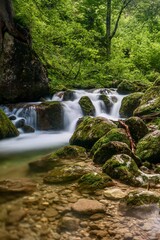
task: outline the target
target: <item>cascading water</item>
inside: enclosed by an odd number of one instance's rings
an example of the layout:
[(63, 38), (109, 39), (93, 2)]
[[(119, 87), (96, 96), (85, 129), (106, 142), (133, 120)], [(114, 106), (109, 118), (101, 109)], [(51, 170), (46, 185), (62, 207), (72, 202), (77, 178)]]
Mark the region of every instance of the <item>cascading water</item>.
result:
[[(34, 128), (36, 132), (26, 134), (20, 130), (21, 133), (17, 138), (7, 139), (0, 141), (0, 157), (2, 153), (3, 154), (8, 153), (41, 149), (58, 147), (62, 145), (68, 144), (70, 138), (76, 126), (76, 124), (79, 118), (83, 117), (83, 113), (81, 108), (79, 104), (79, 100), (84, 96), (88, 96), (95, 108), (95, 117), (100, 116), (113, 120), (117, 120), (119, 117), (119, 109), (124, 95), (119, 95), (113, 88), (112, 90), (106, 89), (100, 89), (96, 90), (76, 90), (72, 92), (72, 96), (70, 99), (68, 96), (67, 101), (64, 97), (65, 92), (60, 92), (54, 95), (51, 99), (46, 100), (49, 101), (59, 101), (63, 108), (63, 120), (62, 118), (64, 128), (60, 131), (39, 131), (37, 128), (37, 107), (40, 103), (19, 104), (10, 110), (10, 107), (2, 106), (1, 107), (10, 118), (16, 126), (17, 121), (23, 119), (26, 125), (28, 125)], [(101, 94), (108, 96), (112, 106), (109, 113), (107, 111), (104, 102), (100, 98)]]

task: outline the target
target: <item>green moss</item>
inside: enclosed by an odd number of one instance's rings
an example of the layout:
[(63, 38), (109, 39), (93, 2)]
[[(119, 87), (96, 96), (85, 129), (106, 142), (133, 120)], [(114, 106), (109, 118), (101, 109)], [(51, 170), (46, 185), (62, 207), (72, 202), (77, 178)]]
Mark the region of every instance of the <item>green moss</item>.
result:
[(91, 118), (93, 117), (83, 117), (79, 122), (75, 131), (70, 140), (70, 144), (72, 145), (76, 145), (84, 147), (90, 149), (97, 140), (99, 139), (112, 129), (117, 127), (114, 123), (109, 120), (106, 119), (101, 117)]
[(80, 187), (80, 188), (84, 190), (85, 189), (96, 190), (104, 188), (108, 186), (114, 185), (113, 184), (112, 180), (108, 175), (104, 174), (90, 173), (83, 175), (79, 180), (78, 182)]
[(93, 146), (91, 150), (91, 154), (93, 155), (98, 149), (99, 148), (104, 144), (108, 143), (112, 141), (117, 141), (125, 143), (129, 146), (130, 146), (130, 142), (126, 133), (124, 129), (120, 128), (115, 128), (111, 130), (107, 133), (107, 134), (98, 140)]
[(159, 161), (160, 152), (160, 148), (157, 146), (160, 146), (160, 131), (158, 130), (157, 130), (153, 132), (149, 134), (148, 134), (138, 142), (136, 149), (136, 155), (143, 161), (147, 161), (151, 163), (158, 163)]
[(79, 165), (76, 165), (72, 166), (67, 166), (57, 167), (50, 171), (45, 175), (43, 179), (45, 183), (64, 183), (76, 180), (80, 178), (83, 175), (90, 171), (90, 170), (91, 169), (82, 167)]
[(160, 199), (160, 197), (152, 192), (148, 191), (144, 191), (140, 192), (135, 191), (130, 193), (123, 199), (123, 203), (124, 202), (129, 206), (140, 206), (146, 204), (152, 204), (159, 203)]
[(15, 126), (13, 124), (8, 118), (2, 110), (0, 108), (0, 139), (8, 138), (13, 137), (15, 137), (19, 135), (19, 133)]
[(141, 176), (140, 175), (139, 169), (133, 159), (129, 156), (125, 154), (120, 154), (114, 156), (110, 159), (106, 161), (106, 162), (103, 166), (103, 171), (111, 177), (119, 180), (126, 184), (128, 184), (134, 186), (141, 186), (141, 182), (139, 181), (137, 177)]
[(78, 146), (67, 146), (63, 147), (59, 149), (55, 152), (50, 155), (50, 158), (68, 159), (77, 158), (86, 158), (87, 156), (85, 148)]
[(84, 115), (87, 116), (85, 115), (94, 116), (95, 114), (95, 108), (90, 99), (88, 96), (83, 96), (79, 101), (79, 103), (83, 112)]
[(135, 92), (135, 93), (130, 94), (127, 96), (123, 98), (121, 105), (120, 110), (119, 112), (121, 117), (129, 117), (133, 115), (133, 111), (139, 106), (140, 102), (141, 99), (144, 93), (139, 92)]
[(120, 93), (125, 93), (140, 92), (144, 92), (151, 84), (150, 82), (146, 82), (146, 83), (142, 81), (137, 81), (139, 80), (133, 81), (123, 80), (118, 86), (117, 92), (118, 91)]

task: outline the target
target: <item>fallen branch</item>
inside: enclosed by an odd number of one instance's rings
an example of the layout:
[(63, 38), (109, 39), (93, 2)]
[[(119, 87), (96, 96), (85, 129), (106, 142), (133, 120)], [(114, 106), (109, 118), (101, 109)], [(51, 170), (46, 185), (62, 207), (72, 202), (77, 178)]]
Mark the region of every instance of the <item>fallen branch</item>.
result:
[(135, 144), (133, 139), (130, 133), (130, 131), (128, 125), (127, 125), (121, 120), (119, 120), (119, 123), (124, 127), (130, 142), (130, 147), (132, 152), (135, 153)]

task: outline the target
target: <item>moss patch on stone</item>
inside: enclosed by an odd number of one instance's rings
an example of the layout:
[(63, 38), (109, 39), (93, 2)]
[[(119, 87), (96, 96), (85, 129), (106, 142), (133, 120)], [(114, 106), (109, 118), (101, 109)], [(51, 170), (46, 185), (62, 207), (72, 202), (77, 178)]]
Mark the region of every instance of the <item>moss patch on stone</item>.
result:
[(0, 108), (0, 139), (2, 139), (14, 137), (18, 136), (19, 134), (18, 130), (16, 128), (3, 111)]
[(153, 132), (148, 134), (138, 142), (136, 149), (136, 155), (143, 161), (147, 161), (151, 163), (159, 163), (160, 157), (160, 147), (159, 149), (160, 143), (160, 130), (157, 130)]
[(93, 155), (98, 149), (99, 148), (104, 144), (108, 143), (112, 141), (117, 141), (125, 143), (129, 146), (130, 146), (130, 142), (126, 133), (124, 129), (120, 128), (115, 128), (111, 130), (105, 135), (96, 142), (93, 146), (91, 150), (91, 154)]
[(97, 140), (98, 140), (113, 128), (117, 128), (116, 124), (109, 120), (101, 117), (98, 117), (94, 118), (86, 116), (87, 117), (82, 118), (78, 125), (70, 140), (70, 144), (72, 145), (76, 145), (84, 147), (88, 149), (90, 149), (94, 144)]
[(127, 96), (123, 98), (119, 112), (119, 113), (121, 117), (128, 117), (133, 116), (133, 113), (135, 109), (139, 106), (141, 99), (144, 93), (140, 92), (136, 92), (131, 94), (130, 94)]
[(102, 189), (108, 186), (113, 186), (113, 182), (111, 178), (108, 175), (101, 173), (102, 174), (93, 172), (91, 173), (89, 173), (84, 175), (80, 178), (78, 182), (81, 189), (83, 190), (87, 189), (91, 190), (95, 190)]
[(120, 93), (127, 93), (140, 92), (144, 92), (150, 85), (151, 87), (151, 83), (149, 82), (144, 83), (144, 82), (136, 80), (135, 81), (123, 80), (118, 86), (117, 91)]
[(85, 116), (89, 115), (90, 116), (94, 116), (95, 114), (95, 108), (92, 102), (88, 96), (83, 96), (79, 101), (79, 103), (81, 107), (82, 111)]
[(117, 179), (126, 184), (133, 186), (141, 186), (142, 184), (142, 182), (138, 180), (138, 178), (140, 175), (140, 173), (138, 167), (133, 159), (129, 156), (125, 154), (117, 154), (119, 155), (114, 155), (113, 157), (106, 161), (106, 162), (103, 166), (103, 171), (111, 177), (115, 179)]

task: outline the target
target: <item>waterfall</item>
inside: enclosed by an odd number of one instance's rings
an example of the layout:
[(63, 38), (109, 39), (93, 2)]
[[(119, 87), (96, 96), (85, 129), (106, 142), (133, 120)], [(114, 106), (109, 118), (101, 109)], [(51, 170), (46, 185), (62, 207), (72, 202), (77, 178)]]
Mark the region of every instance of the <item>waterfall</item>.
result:
[[(74, 131), (77, 122), (79, 118), (83, 117), (83, 113), (81, 108), (79, 104), (79, 100), (84, 96), (89, 97), (91, 101), (95, 108), (95, 117), (99, 116), (107, 118), (112, 120), (116, 120), (120, 117), (119, 114), (119, 109), (124, 95), (119, 95), (115, 89), (98, 89), (96, 90), (76, 90), (72, 91), (72, 96), (70, 99), (68, 96), (64, 98), (65, 92), (59, 92), (53, 95), (52, 99), (48, 99), (45, 101), (59, 101), (61, 105), (63, 110), (62, 118), (64, 128), (60, 130), (40, 131), (37, 130), (37, 110), (39, 103), (33, 103), (17, 104), (6, 106), (0, 106), (11, 120), (16, 125), (19, 120), (23, 120), (26, 125), (33, 127), (36, 131), (33, 133), (24, 134), (19, 128), (20, 134), (17, 138), (7, 139), (0, 141), (0, 153), (2, 153), (28, 150), (33, 149), (40, 149), (52, 147), (63, 144), (67, 144), (70, 138)], [(101, 94), (106, 95), (109, 99), (111, 103), (110, 111), (107, 112), (106, 107), (104, 103), (100, 98)], [(45, 113), (44, 115), (44, 119), (41, 120), (45, 122)]]

